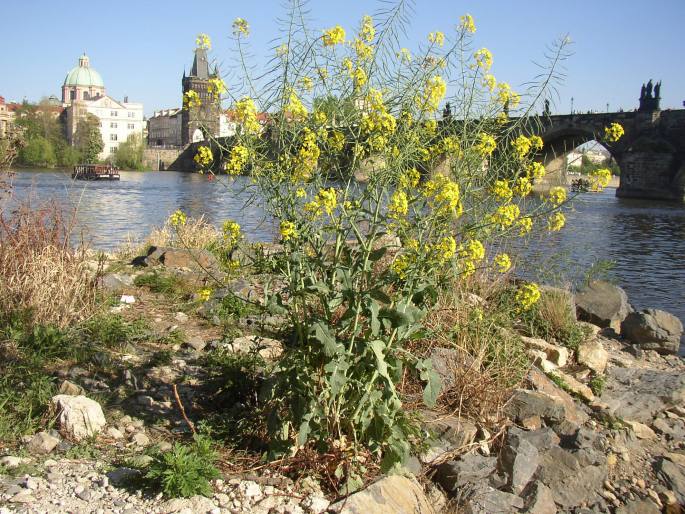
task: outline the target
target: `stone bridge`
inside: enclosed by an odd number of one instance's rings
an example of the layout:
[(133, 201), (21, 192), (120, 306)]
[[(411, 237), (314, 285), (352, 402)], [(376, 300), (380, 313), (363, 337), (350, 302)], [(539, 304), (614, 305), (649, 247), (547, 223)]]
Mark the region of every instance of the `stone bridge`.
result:
[(618, 197), (666, 200), (685, 202), (685, 109), (606, 113), (558, 115), (542, 116), (530, 131), (542, 137), (544, 142), (543, 160), (548, 172), (548, 185), (555, 183), (566, 183), (565, 170), (566, 154), (581, 144), (593, 140), (601, 141), (605, 128), (614, 122), (622, 124), (625, 133), (617, 143), (602, 142), (617, 163), (621, 171), (620, 184), (616, 192)]

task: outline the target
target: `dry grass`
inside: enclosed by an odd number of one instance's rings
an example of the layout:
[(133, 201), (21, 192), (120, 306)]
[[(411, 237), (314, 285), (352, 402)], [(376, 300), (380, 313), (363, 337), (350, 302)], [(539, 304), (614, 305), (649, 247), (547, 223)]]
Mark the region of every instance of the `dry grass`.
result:
[(96, 279), (88, 265), (89, 261), (86, 250), (82, 245), (76, 248), (72, 247), (70, 240), (70, 225), (65, 221), (56, 205), (49, 204), (36, 208), (26, 203), (11, 213), (0, 213), (0, 318), (8, 318), (18, 314), (27, 315), (30, 322), (65, 327), (90, 315), (94, 310), (96, 294)]

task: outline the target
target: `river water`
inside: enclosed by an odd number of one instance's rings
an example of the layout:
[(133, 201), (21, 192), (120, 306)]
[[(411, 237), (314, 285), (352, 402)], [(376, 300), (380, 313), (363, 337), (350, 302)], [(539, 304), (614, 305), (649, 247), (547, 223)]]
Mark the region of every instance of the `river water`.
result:
[[(639, 309), (649, 307), (662, 308), (685, 320), (685, 207), (673, 204), (616, 198), (614, 189), (609, 188), (602, 193), (577, 195), (567, 213), (567, 227), (562, 231), (531, 242), (520, 267), (523, 273), (546, 283), (567, 279), (579, 280), (590, 269), (602, 270), (601, 262), (608, 261), (615, 263), (608, 275), (625, 289), (633, 306)], [(223, 179), (187, 173), (169, 172), (122, 172), (120, 182), (96, 182), (72, 181), (68, 172), (20, 170), (13, 178), (14, 190), (18, 198), (33, 197), (35, 202), (52, 198), (77, 208), (76, 227), (94, 247), (110, 250), (122, 243), (129, 236), (142, 241), (153, 227), (162, 225), (170, 213), (180, 208), (190, 216), (204, 215), (208, 221), (218, 224), (228, 218), (236, 220), (251, 240), (271, 241), (275, 233), (273, 224), (265, 221), (263, 213), (257, 205), (245, 203), (249, 196), (244, 190), (244, 178), (239, 178), (230, 185)]]

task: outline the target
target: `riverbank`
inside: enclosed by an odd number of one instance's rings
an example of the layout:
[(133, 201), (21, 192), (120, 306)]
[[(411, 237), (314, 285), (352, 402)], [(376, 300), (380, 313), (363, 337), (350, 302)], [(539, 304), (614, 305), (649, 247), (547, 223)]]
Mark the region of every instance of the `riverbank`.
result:
[[(260, 302), (265, 287), (279, 287), (272, 270), (279, 258), (280, 246), (244, 244), (232, 257), (240, 266), (222, 262), (210, 250), (160, 247), (84, 259), (82, 268), (97, 279), (98, 303), (84, 323), (55, 332), (5, 333), (2, 350), (15, 368), (29, 365), (35, 384), (51, 384), (41, 396), (31, 396), (21, 385), (13, 392), (6, 372), (0, 397), (17, 392), (35, 401), (30, 425), (8, 422), (6, 408), (0, 415), (3, 438), (0, 449), (0, 511), (4, 512), (296, 512), (319, 513), (329, 511), (382, 513), (399, 512), (578, 512), (578, 508), (596, 512), (672, 512), (685, 501), (685, 368), (674, 342), (662, 339), (668, 325), (661, 314), (651, 322), (653, 337), (630, 327), (628, 296), (617, 287), (599, 282), (579, 294), (544, 287), (540, 307), (551, 308), (544, 317), (504, 318), (500, 312), (499, 287), (458, 291), (449, 315), (428, 319), (432, 342), (423, 349), (443, 383), (436, 405), (429, 410), (416, 399), (415, 384), (401, 386), (406, 408), (420, 418), (426, 441), (414, 448), (401, 474), (384, 477), (367, 456), (362, 491), (347, 497), (332, 474), (347, 457), (332, 446), (322, 455), (303, 448), (268, 465), (263, 459), (266, 417), (256, 392), (289, 352), (288, 323)], [(210, 474), (206, 498), (174, 499), (162, 494), (150, 471), (184, 452), (189, 456), (174, 469), (181, 481), (194, 457), (193, 431), (212, 438), (219, 475)], [(475, 314), (498, 323), (497, 348), (507, 347), (503, 360), (484, 354), (467, 324), (479, 323)], [(463, 326), (464, 340), (450, 336), (453, 326)]]

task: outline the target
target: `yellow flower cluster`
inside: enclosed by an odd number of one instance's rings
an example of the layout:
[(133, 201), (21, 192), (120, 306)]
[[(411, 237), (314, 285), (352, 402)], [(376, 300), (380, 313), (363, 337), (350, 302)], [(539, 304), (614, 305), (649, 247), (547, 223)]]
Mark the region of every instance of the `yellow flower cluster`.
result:
[(624, 135), (624, 128), (618, 123), (612, 123), (609, 127), (605, 127), (604, 134), (604, 140), (611, 143), (616, 142)]
[(501, 273), (506, 273), (510, 269), (512, 264), (509, 255), (505, 253), (501, 253), (496, 255), (493, 262), (497, 270)]
[(368, 61), (372, 60), (374, 47), (365, 43), (362, 39), (356, 38), (354, 44), (355, 52), (359, 61)]
[(196, 294), (198, 299), (203, 302), (207, 302), (210, 298), (212, 294), (212, 290), (208, 288), (205, 288), (198, 290)]
[(507, 204), (499, 207), (490, 217), (491, 222), (497, 225), (501, 228), (504, 229), (513, 225), (520, 216), (520, 208), (515, 204)]
[(427, 181), (424, 186), (423, 191), (424, 196), (429, 197), (433, 197), (434, 205), (438, 214), (452, 214), (458, 217), (462, 214), (463, 210), (459, 185), (448, 177), (442, 174), (438, 174), (432, 179)]
[(324, 211), (330, 217), (337, 206), (337, 193), (333, 187), (326, 189), (320, 189), (313, 201), (308, 203), (304, 206), (304, 210), (317, 216), (321, 215)]
[(369, 110), (362, 115), (361, 126), (362, 133), (369, 136), (369, 144), (372, 149), (379, 150), (383, 149), (387, 143), (387, 137), (394, 133), (396, 129), (396, 119), (388, 111), (383, 101), (382, 92), (371, 88), (366, 98)]
[(512, 188), (512, 192), (516, 195), (522, 197), (528, 196), (532, 191), (532, 183), (528, 177), (520, 177), (516, 179), (516, 180)]
[(557, 231), (561, 230), (564, 226), (566, 220), (564, 214), (558, 211), (557, 211), (549, 216), (548, 221), (548, 231)]
[(213, 160), (213, 156), (212, 152), (210, 148), (206, 146), (200, 146), (195, 156), (194, 155), (194, 160), (198, 165), (203, 166), (208, 166)]
[(497, 146), (494, 137), (486, 133), (480, 132), (478, 140), (475, 146), (476, 151), (483, 157), (489, 156), (493, 153)]
[(304, 76), (300, 81), (302, 88), (306, 91), (311, 91), (313, 88), (313, 80), (309, 77)]
[(287, 56), (289, 52), (289, 48), (287, 44), (283, 43), (278, 47), (276, 49), (276, 53), (277, 57), (283, 57)]
[(243, 170), (249, 158), (249, 149), (241, 145), (237, 145), (231, 148), (229, 159), (225, 164), (225, 171), (231, 175), (239, 175)]
[(444, 45), (445, 38), (444, 33), (439, 31), (435, 31), (430, 33), (429, 32), (428, 39), (430, 43), (435, 44), (441, 47)]
[(198, 93), (194, 90), (190, 90), (185, 92), (183, 96), (183, 109), (186, 110), (195, 107), (201, 107), (201, 101)]
[(542, 150), (544, 145), (544, 143), (541, 137), (536, 135), (534, 135), (529, 138), (532, 148), (538, 151)]
[(498, 200), (504, 202), (511, 200), (513, 193), (507, 181), (505, 180), (496, 180), (491, 189), (491, 194)]
[(365, 15), (362, 19), (361, 30), (360, 28), (359, 37), (368, 43), (372, 42), (375, 36), (376, 32), (375, 28), (373, 24), (373, 20), (371, 16)]
[(401, 48), (397, 55), (399, 59), (403, 62), (410, 63), (412, 59), (411, 52), (406, 48)]
[(313, 120), (316, 125), (325, 125), (328, 120), (326, 113), (322, 111), (315, 111), (313, 115)]
[(306, 181), (310, 179), (312, 174), (316, 168), (320, 154), (320, 150), (316, 142), (316, 134), (306, 126), (303, 131), (303, 140), (302, 145), (298, 150), (297, 156), (294, 161), (293, 178), (294, 181)]
[(497, 84), (496, 78), (491, 74), (485, 74), (483, 78), (483, 83), (486, 88), (492, 93), (495, 89)]
[(257, 119), (256, 112), (256, 108), (253, 100), (248, 97), (244, 97), (244, 98), (236, 102), (235, 113), (236, 119), (241, 126), (245, 134), (255, 134), (259, 133), (261, 127)]
[(539, 179), (545, 177), (545, 168), (543, 164), (538, 162), (532, 162), (528, 167), (528, 177), (534, 179)]
[(299, 236), (295, 224), (290, 221), (284, 220), (280, 222), (280, 234), (283, 241), (287, 241), (291, 239), (295, 239)]
[(351, 75), (355, 89), (359, 89), (368, 81), (368, 77), (364, 69), (360, 67), (356, 67), (351, 73)]
[(611, 172), (609, 169), (604, 168), (600, 169), (594, 170), (589, 173), (589, 177), (591, 182), (591, 190), (597, 192), (602, 191), (609, 183), (611, 179)]
[(436, 75), (427, 80), (422, 94), (418, 96), (416, 101), (419, 108), (428, 112), (435, 112), (438, 108), (440, 102), (445, 95), (446, 91), (446, 82), (441, 76)]
[(223, 236), (225, 242), (228, 247), (233, 247), (240, 240), (242, 236), (241, 231), (241, 226), (233, 220), (226, 220), (223, 224), (222, 230)]
[(547, 199), (552, 205), (557, 206), (561, 205), (566, 201), (567, 197), (567, 190), (563, 187), (557, 186), (550, 189), (548, 194)]
[(533, 224), (533, 220), (530, 216), (525, 216), (519, 218), (516, 223), (519, 228), (519, 236), (523, 236), (529, 233), (532, 229)]
[(285, 112), (289, 114), (294, 121), (301, 121), (307, 118), (308, 114), (308, 111), (295, 92), (291, 91), (288, 97), (288, 102), (285, 107)]
[(319, 67), (317, 70), (317, 75), (318, 73), (320, 79), (323, 81), (328, 77), (328, 69), (324, 67)]
[(233, 22), (232, 26), (233, 30), (233, 34), (236, 36), (249, 36), (249, 24), (245, 19), (237, 17)]
[(196, 40), (196, 44), (197, 48), (208, 50), (212, 49), (211, 48), (211, 41), (208, 35), (203, 33), (202, 33), (197, 36)]
[(182, 210), (178, 210), (173, 213), (169, 216), (168, 222), (172, 227), (176, 228), (185, 225), (187, 221), (187, 216)]
[(513, 145), (515, 155), (520, 159), (522, 159), (526, 157), (530, 151), (532, 146), (532, 143), (530, 139), (523, 135), (519, 135), (512, 143), (512, 147)]
[(392, 271), (398, 275), (402, 279), (406, 278), (407, 271), (412, 261), (411, 257), (406, 254), (399, 254), (395, 259), (391, 265)]
[(388, 210), (390, 217), (395, 218), (400, 218), (406, 216), (408, 212), (408, 199), (406, 194), (403, 190), (399, 189), (392, 194), (389, 205)]
[(473, 239), (475, 240), (470, 240), (464, 245), (460, 249), (460, 257), (474, 261), (478, 261), (482, 260), (485, 256), (485, 249), (483, 245), (480, 241)]
[(503, 106), (507, 104), (511, 107), (514, 108), (519, 105), (521, 99), (520, 95), (516, 93), (511, 90), (511, 86), (507, 82), (502, 82), (497, 84), (497, 88), (498, 92), (497, 94), (499, 103), (503, 105)]
[(345, 138), (342, 132), (337, 130), (333, 130), (327, 137), (327, 142), (330, 149), (336, 152), (339, 152), (343, 150), (345, 142)]
[(413, 188), (417, 187), (420, 180), (420, 174), (416, 168), (413, 168), (403, 173), (399, 178), (398, 183), (400, 187), (404, 189), (409, 188)]
[(541, 294), (538, 285), (535, 283), (528, 283), (521, 286), (516, 293), (515, 298), (521, 310), (526, 311), (530, 309), (539, 301)]
[(466, 14), (460, 17), (460, 23), (459, 27), (462, 31), (470, 33), (476, 33), (476, 28), (473, 17), (469, 14)]
[(434, 250), (436, 253), (437, 260), (442, 263), (446, 262), (452, 258), (456, 254), (457, 247), (455, 239), (451, 236), (444, 236), (436, 246), (435, 244)]
[(491, 52), (486, 48), (481, 48), (474, 53), (474, 60), (476, 61), (476, 65), (482, 69), (486, 72), (490, 70), (493, 62), (493, 57)]
[(323, 40), (324, 46), (333, 46), (337, 44), (343, 44), (345, 41), (345, 31), (340, 25), (336, 25), (336, 26), (330, 29), (324, 31)]
[(226, 92), (226, 86), (224, 82), (221, 78), (217, 77), (213, 77), (209, 79), (208, 90), (209, 94), (216, 98), (220, 98), (222, 94)]

